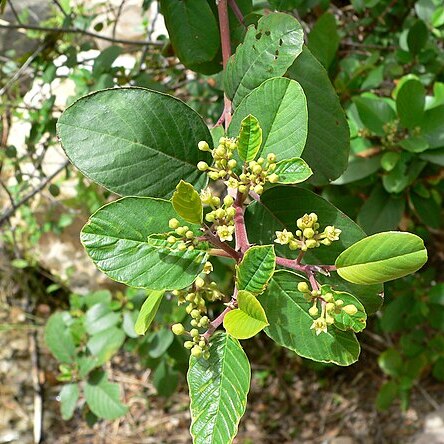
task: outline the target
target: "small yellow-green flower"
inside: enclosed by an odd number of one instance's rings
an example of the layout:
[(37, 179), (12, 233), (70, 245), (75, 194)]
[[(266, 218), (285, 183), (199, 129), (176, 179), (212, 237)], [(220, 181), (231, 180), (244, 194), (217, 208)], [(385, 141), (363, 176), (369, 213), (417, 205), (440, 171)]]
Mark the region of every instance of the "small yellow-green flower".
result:
[(325, 228), (323, 233), (322, 233), (325, 238), (331, 241), (335, 241), (339, 240), (339, 237), (342, 231), (340, 229), (336, 228), (333, 226), (328, 226), (326, 227)]
[(300, 217), (297, 221), (297, 225), (300, 230), (303, 230), (307, 228), (313, 228), (316, 223), (318, 219), (318, 217), (315, 213), (311, 213), (309, 214), (305, 214), (301, 219)]
[(223, 241), (231, 241), (233, 240), (234, 226), (230, 226), (223, 225), (219, 226), (218, 226), (216, 230), (220, 240)]
[(276, 231), (276, 238), (274, 241), (274, 242), (279, 244), (284, 245), (288, 244), (293, 238), (293, 233), (290, 232), (285, 229), (282, 231)]
[(321, 317), (319, 318), (314, 320), (312, 326), (309, 328), (315, 330), (316, 335), (318, 335), (323, 332), (326, 333), (327, 333), (327, 323), (325, 319), (326, 318)]

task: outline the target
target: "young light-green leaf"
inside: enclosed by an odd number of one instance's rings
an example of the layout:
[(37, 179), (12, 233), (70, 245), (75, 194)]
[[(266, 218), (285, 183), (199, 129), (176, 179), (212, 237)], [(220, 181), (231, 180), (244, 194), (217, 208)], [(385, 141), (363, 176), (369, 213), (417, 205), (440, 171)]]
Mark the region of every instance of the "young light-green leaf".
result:
[(236, 276), (237, 288), (240, 290), (245, 290), (257, 294), (264, 291), (275, 270), (275, 263), (276, 257), (273, 245), (266, 245), (264, 246), (254, 246), (248, 249), (238, 266), (236, 266)]
[(134, 327), (135, 331), (138, 335), (143, 335), (147, 331), (153, 320), (156, 314), (162, 300), (164, 293), (164, 289), (159, 291), (150, 291), (147, 298), (143, 304), (141, 308)]
[(238, 308), (230, 311), (225, 315), (223, 324), (228, 334), (238, 339), (247, 339), (253, 337), (269, 324), (265, 312), (257, 298), (251, 293), (241, 289), (238, 293), (237, 298)]
[(79, 389), (77, 383), (71, 383), (69, 384), (65, 384), (60, 392), (60, 408), (62, 417), (64, 421), (71, 419), (73, 415), (79, 395)]
[(188, 222), (195, 224), (201, 224), (203, 220), (203, 206), (199, 194), (192, 185), (181, 180), (177, 186), (172, 198), (172, 203), (174, 208), (179, 215)]
[(262, 130), (258, 121), (257, 118), (250, 114), (242, 120), (238, 140), (238, 151), (240, 158), (244, 161), (248, 162), (254, 160), (261, 146), (262, 142)]
[(303, 31), (298, 21), (290, 15), (281, 13), (271, 13), (261, 18), (258, 22), (257, 27), (253, 25), (249, 26), (243, 43), (238, 46), (235, 54), (231, 56), (226, 67), (224, 79), (224, 88), (227, 95), (232, 101), (235, 109), (245, 96), (264, 81), (270, 78), (282, 76), (302, 50), (303, 38)]
[[(149, 237), (156, 233), (169, 231), (168, 220), (177, 216), (171, 202), (159, 199), (138, 197), (126, 197), (106, 205), (93, 214), (81, 232), (81, 240), (88, 253), (98, 268), (114, 280), (135, 287), (157, 290), (164, 290), (181, 289), (191, 284), (202, 269), (207, 257), (206, 252), (197, 248), (192, 251), (187, 250), (183, 252), (173, 248), (163, 239)], [(194, 225), (189, 228), (199, 234), (199, 227)], [(181, 224), (185, 226), (185, 222), (179, 217)]]
[(397, 232), (383, 232), (365, 238), (354, 244), (341, 253), (336, 260), (336, 265), (338, 273), (342, 278), (350, 282), (358, 284), (371, 284), (380, 283), (399, 278), (414, 272), (421, 268), (427, 262), (427, 251), (421, 238), (411, 233)]
[(190, 406), (192, 422), (190, 430), (193, 437), (193, 444), (227, 444), (231, 443), (236, 434), (240, 419), (245, 411), (251, 376), (249, 361), (239, 342), (229, 335), (222, 333), (214, 336), (210, 343), (210, 356), (208, 360), (191, 357), (187, 378), (191, 401)]
[(305, 161), (301, 158), (295, 157), (277, 162), (276, 167), (274, 173), (278, 175), (278, 183), (287, 184), (294, 184), (303, 182), (309, 178), (313, 173), (311, 169)]
[(276, 154), (279, 160), (299, 156), (303, 151), (307, 135), (308, 116), (306, 98), (301, 86), (296, 81), (285, 78), (271, 78), (260, 85), (244, 98), (234, 113), (228, 132), (229, 137), (236, 137), (239, 133), (243, 119), (251, 113), (259, 120), (262, 131), (262, 144), (258, 154), (263, 157), (270, 153)]
[(106, 373), (100, 370), (96, 370), (89, 376), (84, 389), (85, 398), (88, 405), (92, 412), (97, 416), (104, 419), (113, 420), (126, 414), (128, 408), (120, 402), (120, 394), (119, 385), (114, 383), (110, 383), (107, 379)]
[(184, 103), (174, 97), (146, 89), (133, 87), (99, 91), (83, 97), (66, 109), (59, 119), (57, 125), (57, 132), (67, 156), (80, 171), (95, 182), (122, 196), (146, 196), (170, 198), (180, 178), (186, 180), (199, 189), (206, 185), (206, 175), (197, 169), (198, 160), (211, 162), (211, 154), (197, 150), (198, 141), (205, 140), (212, 146), (212, 139), (206, 124), (199, 115)]
[(300, 356), (320, 362), (334, 363), (343, 366), (347, 366), (357, 361), (360, 351), (360, 347), (354, 333), (349, 331), (345, 332), (339, 330), (334, 326), (329, 326), (327, 332), (322, 332), (318, 337), (312, 328), (313, 318), (308, 313), (311, 303), (305, 300), (303, 294), (297, 291), (297, 283), (303, 279), (296, 274), (285, 270), (276, 272), (265, 292), (258, 297), (263, 306), (270, 324), (265, 330), (266, 334), (277, 343), (294, 351)]

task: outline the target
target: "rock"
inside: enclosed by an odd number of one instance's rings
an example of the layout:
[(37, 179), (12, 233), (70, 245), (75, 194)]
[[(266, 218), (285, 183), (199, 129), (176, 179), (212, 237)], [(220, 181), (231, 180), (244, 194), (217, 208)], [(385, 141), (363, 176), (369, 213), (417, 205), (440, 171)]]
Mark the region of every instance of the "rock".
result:
[(423, 432), (417, 435), (414, 441), (413, 440), (414, 444), (444, 444), (444, 406), (434, 412), (428, 414), (425, 419)]

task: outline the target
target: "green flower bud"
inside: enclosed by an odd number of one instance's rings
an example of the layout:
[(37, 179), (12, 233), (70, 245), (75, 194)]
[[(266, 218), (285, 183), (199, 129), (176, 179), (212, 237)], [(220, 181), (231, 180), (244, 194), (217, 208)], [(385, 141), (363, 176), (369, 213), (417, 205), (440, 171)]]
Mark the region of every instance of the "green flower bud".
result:
[(308, 284), (305, 282), (299, 282), (297, 286), (298, 291), (304, 293), (309, 292), (310, 290)]
[(194, 237), (194, 233), (190, 230), (189, 230), (185, 233), (185, 237), (188, 239), (192, 239)]
[(172, 325), (171, 329), (173, 333), (173, 334), (178, 335), (182, 335), (185, 333), (185, 329), (183, 325), (181, 323), (177, 323)]
[(230, 207), (226, 209), (226, 215), (229, 219), (233, 219), (236, 213), (236, 209), (234, 207)]
[(169, 220), (169, 226), (171, 229), (175, 229), (179, 227), (180, 225), (179, 221), (175, 218), (173, 218)]
[(177, 247), (179, 251), (185, 251), (187, 248), (186, 244), (184, 242), (180, 242), (182, 243), (179, 243)]
[(192, 304), (188, 304), (190, 305), (187, 305), (186, 310), (187, 314), (190, 314), (191, 312), (194, 308)]
[(213, 180), (218, 180), (219, 178), (219, 174), (216, 172), (212, 171), (208, 173), (208, 177)]
[(223, 178), (228, 174), (227, 171), (223, 170), (220, 170), (218, 176), (219, 174), (219, 178)]
[(223, 200), (225, 206), (228, 207), (232, 206), (234, 202), (234, 198), (230, 195), (226, 195)]
[(290, 250), (297, 250), (299, 248), (299, 244), (296, 240), (292, 239), (293, 240), (290, 240), (288, 245), (289, 245)]
[(313, 306), (308, 310), (309, 314), (313, 317), (317, 316), (319, 311), (317, 307), (315, 305)]
[(200, 311), (196, 309), (195, 309), (193, 310), (192, 310), (190, 314), (192, 318), (196, 319), (197, 318), (200, 316)]
[(358, 310), (356, 306), (352, 304), (350, 304), (343, 307), (342, 308), (343, 311), (347, 314), (351, 316), (355, 315), (356, 314)]
[(307, 228), (303, 230), (303, 236), (308, 239), (313, 238), (315, 233), (313, 229), (311, 228)]
[(208, 274), (213, 271), (213, 266), (211, 262), (207, 261), (204, 265), (203, 272), (207, 274)]
[(340, 299), (335, 301), (335, 305), (338, 307), (342, 307), (344, 303), (343, 300)]
[(197, 166), (198, 170), (203, 171), (201, 172), (206, 171), (207, 171), (209, 167), (207, 163), (203, 161), (199, 161), (201, 162), (198, 162)]
[(327, 314), (325, 318), (325, 320), (327, 324), (328, 325), (332, 325), (334, 322), (334, 318), (330, 315)]
[(198, 144), (198, 149), (202, 151), (210, 151), (210, 149), (209, 144), (205, 141), (200, 141)]
[(196, 288), (203, 288), (205, 284), (205, 281), (199, 276), (198, 276), (195, 281), (195, 284)]
[(261, 173), (262, 171), (262, 167), (260, 165), (256, 164), (252, 169), (253, 173), (257, 175)]
[(201, 326), (204, 328), (206, 328), (209, 324), (209, 318), (207, 316), (203, 316), (200, 321)]
[(331, 302), (328, 302), (326, 305), (326, 311), (329, 312), (335, 309), (336, 306), (335, 303)]
[(273, 153), (269, 153), (267, 156), (267, 161), (270, 162), (275, 162), (276, 160), (276, 155)]
[(207, 349), (207, 351), (205, 351), (203, 356), (205, 360), (208, 360), (210, 357), (210, 353)]
[(261, 165), (264, 163), (265, 159), (262, 157), (260, 157), (257, 161), (258, 164)]
[(200, 345), (198, 346), (202, 348), (202, 349), (206, 347), (206, 345), (207, 345), (205, 340), (201, 340), (198, 345)]
[(317, 246), (318, 242), (314, 239), (307, 239), (305, 242), (305, 243), (308, 249), (309, 248), (315, 248)]
[(224, 157), (226, 153), (224, 146), (220, 145), (216, 148), (215, 153), (215, 155), (218, 157)]
[(276, 174), (274, 173), (268, 176), (268, 181), (271, 183), (277, 183), (279, 179), (279, 176)]
[(195, 319), (192, 319), (190, 322), (191, 326), (193, 327), (197, 327), (199, 326), (199, 322)]
[(190, 332), (191, 337), (195, 338), (199, 336), (199, 332), (198, 330), (194, 328), (194, 330), (193, 328)]
[(184, 347), (187, 349), (192, 349), (194, 346), (195, 345), (193, 341), (185, 341), (184, 343)]
[(188, 251), (192, 251), (196, 248), (192, 245), (189, 245), (187, 248)]
[(263, 186), (258, 184), (254, 187), (254, 191), (259, 195), (261, 195), (263, 192)]
[(197, 345), (196, 345), (191, 349), (191, 353), (195, 358), (199, 358), (202, 354), (202, 349)]
[(326, 303), (334, 302), (334, 298), (332, 293), (329, 292), (324, 295), (323, 296), (324, 301), (328, 302)]
[(220, 206), (220, 198), (216, 196), (213, 196), (212, 199), (211, 204), (215, 206)]
[(224, 218), (226, 213), (224, 209), (220, 208), (219, 208), (214, 212), (216, 217), (216, 218), (220, 219)]
[(215, 218), (214, 212), (209, 212), (211, 213), (206, 214), (205, 219), (209, 222), (214, 222)]
[(230, 169), (234, 169), (237, 165), (237, 161), (234, 159), (230, 159), (228, 162), (228, 166)]
[(172, 236), (168, 236), (167, 241), (168, 243), (173, 244), (177, 241), (176, 237)]

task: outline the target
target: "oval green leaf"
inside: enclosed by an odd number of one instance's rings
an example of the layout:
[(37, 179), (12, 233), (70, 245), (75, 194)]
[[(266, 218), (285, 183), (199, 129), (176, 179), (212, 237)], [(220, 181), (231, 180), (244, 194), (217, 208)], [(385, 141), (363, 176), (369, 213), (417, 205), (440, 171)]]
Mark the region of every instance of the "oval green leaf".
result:
[(113, 420), (126, 414), (128, 408), (120, 402), (120, 393), (119, 384), (111, 383), (107, 380), (106, 373), (100, 370), (97, 370), (91, 374), (87, 381), (84, 389), (85, 399), (92, 412), (98, 417), (110, 420)]
[(313, 319), (308, 313), (311, 303), (306, 301), (302, 293), (297, 291), (297, 283), (303, 280), (297, 274), (284, 270), (276, 272), (265, 292), (258, 297), (264, 309), (270, 325), (265, 329), (265, 333), (278, 344), (296, 352), (300, 356), (320, 362), (333, 363), (343, 366), (349, 365), (357, 361), (360, 351), (360, 347), (354, 333), (349, 331), (345, 332), (337, 329), (334, 325), (329, 327), (326, 333), (321, 333), (318, 337), (312, 327)]
[(238, 339), (247, 339), (253, 337), (269, 324), (265, 313), (260, 303), (254, 295), (248, 291), (240, 290), (237, 296), (237, 300), (238, 308), (230, 311), (225, 315), (223, 325), (228, 334)]
[(303, 31), (298, 21), (290, 15), (281, 13), (271, 13), (261, 18), (258, 22), (257, 27), (253, 25), (249, 26), (243, 43), (238, 46), (235, 54), (231, 56), (227, 64), (224, 77), (224, 87), (226, 95), (232, 100), (234, 108), (238, 106), (244, 97), (268, 78), (282, 76), (302, 50), (303, 38)]
[(262, 142), (262, 130), (256, 117), (250, 114), (242, 120), (238, 140), (238, 150), (240, 158), (244, 161), (248, 162), (254, 160), (261, 146)]
[(62, 417), (64, 421), (71, 419), (73, 415), (79, 396), (79, 388), (77, 383), (71, 383), (63, 386), (62, 390), (60, 392), (60, 408)]
[(302, 152), (305, 145), (307, 134), (308, 115), (305, 95), (300, 85), (295, 81), (285, 78), (272, 78), (263, 83), (249, 94), (240, 104), (233, 116), (228, 132), (229, 137), (236, 137), (240, 130), (242, 120), (251, 113), (257, 118), (262, 129), (262, 145), (258, 154), (264, 157), (270, 153), (276, 154), (279, 160), (299, 156)]
[(194, 444), (210, 444), (231, 443), (237, 432), (239, 422), (246, 409), (247, 395), (249, 390), (251, 374), (248, 358), (237, 340), (229, 335), (223, 333), (214, 336), (210, 343), (210, 356), (208, 360), (191, 357), (187, 377), (191, 401), (190, 406), (192, 423), (190, 428)]
[(416, 79), (411, 79), (403, 83), (396, 96), (396, 105), (399, 118), (402, 125), (407, 128), (413, 128), (416, 126), (421, 124), (424, 115), (425, 99), (426, 91), (422, 83)]
[(177, 186), (172, 198), (172, 203), (174, 208), (179, 215), (188, 222), (195, 224), (201, 224), (203, 220), (203, 206), (199, 194), (192, 185), (182, 180)]
[(236, 278), (237, 288), (240, 290), (245, 290), (257, 294), (264, 291), (275, 270), (275, 263), (276, 257), (273, 245), (267, 245), (265, 246), (254, 246), (249, 248), (246, 252), (238, 266), (236, 266)]
[(427, 262), (427, 251), (421, 238), (410, 233), (398, 232), (385, 232), (370, 236), (361, 240), (348, 248), (339, 255), (336, 261), (337, 272), (344, 279), (350, 282), (358, 284), (371, 284), (380, 283), (399, 278), (414, 272), (421, 268)]
[(141, 308), (134, 327), (135, 332), (139, 335), (143, 335), (147, 331), (153, 320), (156, 314), (162, 300), (164, 293), (164, 289), (159, 291), (150, 291), (148, 296)]
[(349, 129), (346, 117), (334, 88), (325, 69), (305, 46), (302, 53), (288, 70), (287, 75), (301, 84), (306, 97), (308, 108), (308, 134), (304, 152), (302, 156), (313, 169), (313, 175), (310, 181), (316, 184), (325, 184), (339, 177), (347, 169), (349, 153)]
[(303, 182), (309, 178), (313, 173), (311, 169), (308, 165), (303, 159), (295, 157), (295, 158), (288, 159), (277, 162), (275, 172), (278, 176), (278, 183), (285, 184), (294, 184)]
[(165, 94), (141, 88), (121, 88), (99, 91), (86, 96), (78, 100), (64, 111), (57, 124), (57, 132), (67, 156), (80, 171), (95, 182), (122, 196), (148, 196), (169, 198), (180, 179), (184, 179), (200, 189), (206, 184), (206, 177), (196, 166), (199, 160), (211, 162), (210, 153), (198, 151), (198, 141), (205, 140), (212, 146), (212, 138), (206, 125), (198, 114), (181, 101)]
[[(177, 216), (171, 202), (159, 199), (136, 197), (126, 197), (106, 205), (93, 214), (81, 232), (81, 240), (87, 252), (98, 268), (112, 279), (130, 286), (155, 290), (164, 290), (181, 289), (191, 284), (202, 269), (207, 257), (206, 252), (198, 249), (181, 252), (173, 248), (163, 239), (149, 237), (156, 233), (168, 231), (168, 220)], [(191, 226), (192, 231), (199, 232), (197, 226)], [(182, 219), (181, 224), (186, 224)]]

